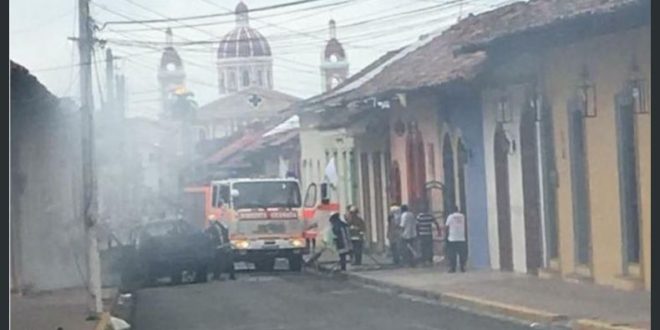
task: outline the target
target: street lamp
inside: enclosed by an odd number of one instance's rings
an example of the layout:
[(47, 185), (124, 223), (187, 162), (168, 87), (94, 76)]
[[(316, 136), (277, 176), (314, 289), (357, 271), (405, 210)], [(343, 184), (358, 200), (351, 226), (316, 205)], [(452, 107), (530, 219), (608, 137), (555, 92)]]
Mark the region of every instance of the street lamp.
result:
[(642, 75), (640, 71), (639, 66), (635, 58), (634, 57), (630, 67), (630, 73), (628, 81), (629, 88), (631, 93), (634, 100), (634, 105), (633, 112), (636, 114), (648, 114), (649, 110), (646, 105), (646, 85)]
[(508, 95), (503, 94), (499, 98), (497, 104), (497, 116), (496, 121), (503, 124), (511, 122), (513, 116)]
[[(580, 81), (577, 87), (578, 96), (582, 104), (583, 117), (587, 118), (593, 118), (597, 116), (596, 94), (596, 90), (595, 85), (591, 79), (589, 72), (585, 65), (582, 69), (580, 76)], [(591, 99), (592, 106), (590, 109), (589, 105)]]

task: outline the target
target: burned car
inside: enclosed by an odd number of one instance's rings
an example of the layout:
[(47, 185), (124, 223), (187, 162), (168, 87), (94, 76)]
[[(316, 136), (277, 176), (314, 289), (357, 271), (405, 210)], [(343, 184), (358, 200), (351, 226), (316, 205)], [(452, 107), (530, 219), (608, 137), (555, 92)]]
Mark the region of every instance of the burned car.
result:
[(131, 236), (130, 247), (124, 252), (122, 275), (122, 286), (133, 286), (143, 284), (153, 284), (161, 277), (169, 277), (172, 283), (177, 284), (182, 282), (184, 272), (193, 273), (195, 282), (206, 282), (207, 274), (215, 259), (215, 247), (212, 240), (204, 233), (185, 221), (181, 220), (167, 220), (147, 223), (134, 231)]

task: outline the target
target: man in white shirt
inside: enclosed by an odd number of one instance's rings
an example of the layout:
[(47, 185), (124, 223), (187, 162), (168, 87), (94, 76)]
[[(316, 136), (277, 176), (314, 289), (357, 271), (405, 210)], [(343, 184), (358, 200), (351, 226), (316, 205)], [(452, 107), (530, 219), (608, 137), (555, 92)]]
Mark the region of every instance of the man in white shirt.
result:
[(402, 228), (402, 232), (401, 236), (403, 245), (402, 249), (404, 260), (412, 267), (414, 267), (416, 263), (415, 261), (416, 255), (414, 248), (414, 241), (416, 237), (416, 226), (417, 222), (415, 216), (409, 209), (407, 205), (402, 205), (400, 209), (401, 211), (401, 220), (400, 227)]
[(467, 246), (465, 228), (465, 216), (460, 212), (456, 206), (452, 206), (451, 213), (448, 217), (445, 224), (446, 228), (446, 251), (449, 261), (450, 271), (448, 272), (452, 273), (456, 272), (457, 258), (460, 258), (460, 268), (461, 272), (465, 272), (465, 267), (467, 259)]

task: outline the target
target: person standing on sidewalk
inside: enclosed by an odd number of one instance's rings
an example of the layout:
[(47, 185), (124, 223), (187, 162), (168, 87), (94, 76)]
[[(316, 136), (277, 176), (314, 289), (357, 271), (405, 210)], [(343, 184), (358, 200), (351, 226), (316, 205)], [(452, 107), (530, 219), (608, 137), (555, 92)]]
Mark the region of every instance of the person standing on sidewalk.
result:
[(447, 244), (447, 248), (446, 250), (449, 261), (450, 273), (456, 272), (457, 260), (460, 257), (460, 268), (461, 272), (465, 272), (465, 268), (467, 260), (467, 245), (465, 233), (465, 217), (456, 206), (451, 206), (451, 213), (447, 218), (445, 225), (447, 234), (446, 240)]
[(388, 217), (388, 238), (393, 261), (394, 265), (400, 265), (401, 247), (401, 233), (402, 231), (400, 226), (401, 218), (401, 212), (399, 206), (391, 206), (390, 211)]
[(424, 265), (431, 266), (433, 265), (433, 233), (432, 228), (434, 223), (439, 237), (441, 234), (440, 227), (436, 220), (432, 215), (428, 213), (423, 212), (418, 214), (417, 219), (417, 225), (416, 227), (417, 231), (417, 235), (420, 243), (421, 257), (422, 262)]
[(416, 263), (416, 254), (414, 246), (414, 242), (416, 237), (416, 219), (412, 212), (409, 209), (405, 204), (401, 206), (401, 222), (400, 227), (402, 228), (403, 256), (407, 264), (412, 267), (415, 267)]
[(347, 216), (347, 220), (349, 227), (352, 248), (353, 250), (351, 261), (353, 265), (361, 265), (364, 237), (366, 226), (364, 220), (359, 216), (359, 212), (356, 206), (351, 206)]
[(349, 233), (348, 226), (341, 218), (339, 213), (335, 212), (330, 216), (329, 220), (331, 224), (331, 228), (334, 238), (334, 243), (338, 254), (340, 259), (340, 266), (342, 271), (346, 271), (346, 258), (351, 252), (351, 246), (350, 237)]

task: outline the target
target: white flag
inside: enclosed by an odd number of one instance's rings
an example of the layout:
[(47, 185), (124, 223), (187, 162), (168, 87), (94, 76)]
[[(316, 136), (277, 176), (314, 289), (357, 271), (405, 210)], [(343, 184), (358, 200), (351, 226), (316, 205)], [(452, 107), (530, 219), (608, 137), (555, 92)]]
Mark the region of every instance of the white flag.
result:
[(330, 160), (326, 166), (325, 171), (325, 178), (326, 180), (334, 185), (337, 185), (338, 180), (338, 176), (335, 164), (335, 160), (333, 156)]

